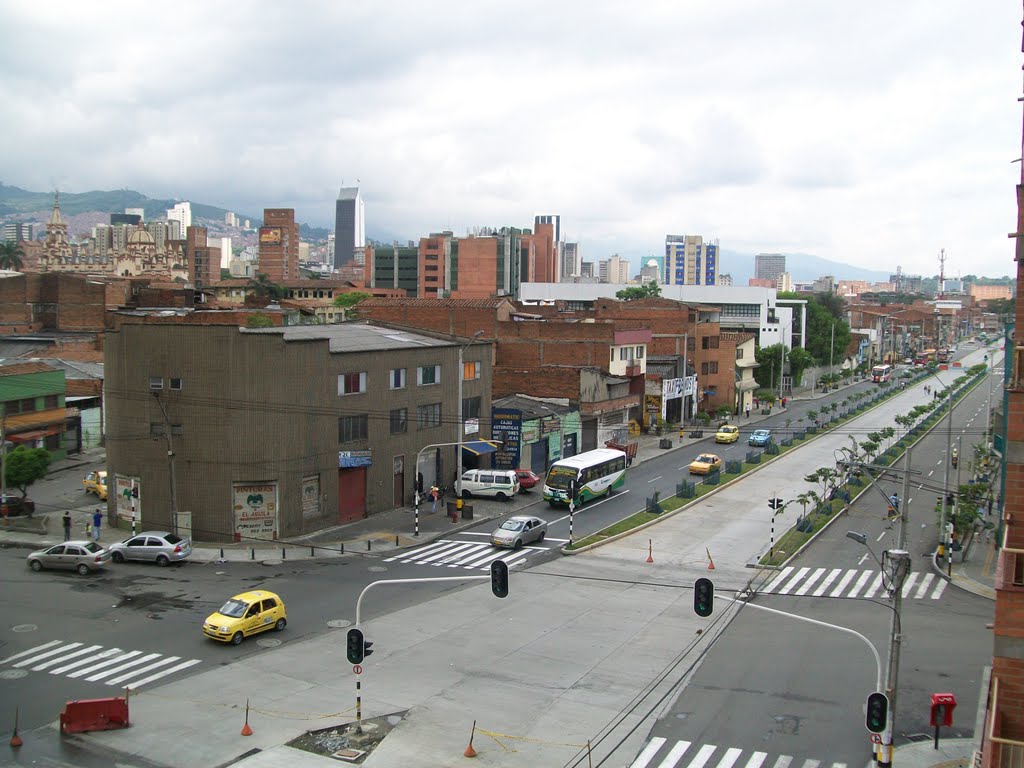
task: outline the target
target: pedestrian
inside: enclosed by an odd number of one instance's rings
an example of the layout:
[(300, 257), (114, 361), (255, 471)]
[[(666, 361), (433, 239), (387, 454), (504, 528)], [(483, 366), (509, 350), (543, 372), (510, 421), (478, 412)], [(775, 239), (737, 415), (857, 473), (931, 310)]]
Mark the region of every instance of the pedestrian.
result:
[(439, 490), (436, 486), (432, 486), (430, 490), (430, 496), (432, 503), (432, 507), (431, 512), (434, 513), (436, 512), (438, 498), (439, 494)]
[(750, 407), (751, 406), (747, 405), (745, 411), (745, 415), (748, 420), (750, 417)]
[(72, 520), (70, 511), (65, 511), (62, 519), (64, 535), (64, 541), (70, 540), (71, 536), (71, 530)]
[(755, 408), (759, 408), (759, 400), (756, 396), (753, 399), (753, 404)]
[(784, 396), (781, 400), (782, 407), (785, 409), (788, 401), (788, 398)]
[(93, 516), (93, 539), (98, 542), (100, 539), (100, 531), (103, 518), (102, 509), (97, 508)]

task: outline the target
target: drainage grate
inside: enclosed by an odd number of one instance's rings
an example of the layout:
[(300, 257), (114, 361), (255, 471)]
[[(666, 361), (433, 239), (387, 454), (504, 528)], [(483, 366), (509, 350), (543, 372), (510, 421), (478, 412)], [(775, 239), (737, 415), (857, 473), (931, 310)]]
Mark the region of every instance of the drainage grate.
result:
[(929, 741), (933, 739), (933, 735), (927, 734), (910, 734), (903, 737), (909, 742), (916, 743), (918, 742)]

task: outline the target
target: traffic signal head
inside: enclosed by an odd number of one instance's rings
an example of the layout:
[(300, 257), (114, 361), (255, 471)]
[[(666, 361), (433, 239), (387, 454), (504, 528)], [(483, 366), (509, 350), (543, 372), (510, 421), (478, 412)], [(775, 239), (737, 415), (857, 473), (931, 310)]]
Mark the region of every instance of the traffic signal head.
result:
[(889, 701), (886, 695), (881, 692), (873, 692), (867, 697), (866, 718), (866, 727), (869, 732), (874, 733), (882, 733), (887, 728)]
[(696, 580), (694, 586), (694, 611), (697, 616), (704, 618), (709, 617), (713, 611), (713, 606), (714, 590), (713, 583), (709, 578), (703, 577)]
[(497, 597), (502, 598), (507, 597), (509, 593), (508, 570), (508, 565), (504, 560), (498, 559), (491, 562), (491, 585), (493, 594)]
[(364, 638), (363, 645), (363, 658), (367, 657), (373, 653), (371, 649), (373, 644), (371, 641), (366, 641)]
[(364, 649), (364, 637), (362, 631), (356, 628), (349, 628), (347, 635), (347, 641), (346, 652), (347, 660), (352, 664), (358, 664), (362, 662), (365, 654)]

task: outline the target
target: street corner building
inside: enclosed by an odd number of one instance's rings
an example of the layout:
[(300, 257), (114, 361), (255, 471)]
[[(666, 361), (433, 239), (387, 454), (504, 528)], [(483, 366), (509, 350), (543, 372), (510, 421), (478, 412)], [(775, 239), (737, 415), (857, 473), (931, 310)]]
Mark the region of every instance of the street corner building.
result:
[[(166, 528), (210, 542), (273, 540), (298, 536), (413, 503), (417, 455), (425, 445), (457, 445), (459, 355), (465, 339), (367, 323), (249, 328), (231, 324), (161, 322), (159, 315), (125, 315), (107, 335), (105, 353), (107, 388), (108, 466), (111, 478), (110, 511), (120, 527)], [(477, 343), (466, 349), (463, 369), (475, 372), (462, 383), (464, 401), (489, 403), (491, 399), (491, 347)], [(454, 476), (454, 457), (436, 450), (429, 475)]]

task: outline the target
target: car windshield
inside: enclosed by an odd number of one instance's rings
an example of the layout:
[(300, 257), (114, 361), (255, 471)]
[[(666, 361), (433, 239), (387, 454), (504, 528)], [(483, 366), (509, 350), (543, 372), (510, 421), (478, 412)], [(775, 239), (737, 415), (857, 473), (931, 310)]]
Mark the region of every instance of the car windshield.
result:
[(228, 601), (218, 610), (220, 614), (233, 618), (238, 618), (243, 616), (248, 607), (246, 603), (233, 598)]
[(524, 522), (517, 520), (511, 520), (511, 519), (504, 522), (499, 528), (503, 530), (516, 531), (520, 531), (524, 526)]

